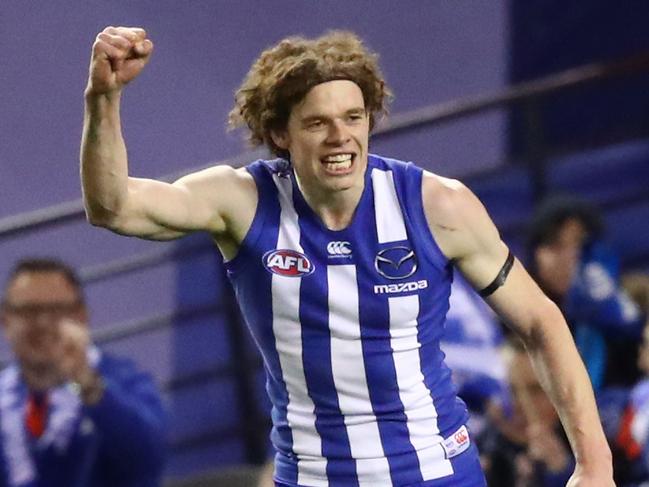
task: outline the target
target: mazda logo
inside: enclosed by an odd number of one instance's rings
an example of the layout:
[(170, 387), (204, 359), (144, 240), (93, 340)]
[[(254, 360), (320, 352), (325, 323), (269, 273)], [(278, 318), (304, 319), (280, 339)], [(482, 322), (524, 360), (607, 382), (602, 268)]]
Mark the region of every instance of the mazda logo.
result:
[(413, 250), (408, 247), (402, 246), (397, 246), (385, 249), (378, 252), (375, 258), (375, 269), (380, 275), (388, 279), (394, 280), (407, 278), (411, 276), (416, 272), (418, 265), (416, 256)]

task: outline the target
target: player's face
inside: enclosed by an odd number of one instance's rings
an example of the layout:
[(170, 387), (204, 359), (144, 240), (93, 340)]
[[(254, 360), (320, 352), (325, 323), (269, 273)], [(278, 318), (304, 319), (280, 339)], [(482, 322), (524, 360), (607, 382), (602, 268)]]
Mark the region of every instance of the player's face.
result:
[(43, 383), (51, 383), (55, 378), (50, 376), (56, 372), (52, 365), (61, 336), (60, 326), (64, 318), (84, 325), (86, 320), (85, 309), (75, 288), (61, 272), (23, 272), (15, 277), (9, 286), (2, 307), (2, 320), (7, 338), (17, 359), (21, 364), (23, 372)]
[(361, 89), (354, 82), (346, 80), (335, 80), (317, 85), (309, 91), (303, 100), (292, 109), (286, 130), (274, 137), (275, 143), (289, 152), (293, 166), (302, 185), (312, 191), (323, 192), (339, 191), (363, 187), (363, 177), (367, 164), (369, 129), (369, 118), (367, 114)]

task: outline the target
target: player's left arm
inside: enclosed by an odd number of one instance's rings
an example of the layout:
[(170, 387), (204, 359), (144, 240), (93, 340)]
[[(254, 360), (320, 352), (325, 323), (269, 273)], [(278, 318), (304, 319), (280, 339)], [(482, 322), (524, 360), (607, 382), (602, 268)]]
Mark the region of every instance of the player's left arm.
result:
[(577, 461), (577, 466), (570, 485), (613, 486), (611, 454), (602, 429), (590, 382), (564, 318), (555, 304), (545, 296), (517, 259), (508, 262), (509, 251), (484, 207), (471, 191), (459, 182), (442, 178), (426, 172), (422, 186), (424, 207), (431, 232), (444, 254), (451, 259), (476, 290), (491, 292), (485, 299), (498, 315), (523, 341), (542, 385), (555, 405), (567, 434)]

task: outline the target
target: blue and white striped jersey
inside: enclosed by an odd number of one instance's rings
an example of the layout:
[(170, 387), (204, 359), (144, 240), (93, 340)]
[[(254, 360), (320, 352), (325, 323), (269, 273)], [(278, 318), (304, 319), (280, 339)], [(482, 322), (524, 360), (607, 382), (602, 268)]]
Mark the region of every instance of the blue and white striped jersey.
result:
[(272, 402), (273, 442), (276, 449), (276, 479), (290, 486), (421, 486), (454, 473), (452, 457), (468, 448), (466, 406), (458, 399), (439, 345), (449, 301), (452, 269), (432, 237), (424, 215), (421, 194), (422, 170), (414, 165), (370, 155), (364, 190), (350, 226), (340, 231), (329, 230), (305, 202), (289, 164), (282, 160), (253, 162), (248, 168), (258, 186), (259, 202), (254, 220), (237, 256), (225, 264), (246, 321), (262, 353), (267, 374), (267, 389)]

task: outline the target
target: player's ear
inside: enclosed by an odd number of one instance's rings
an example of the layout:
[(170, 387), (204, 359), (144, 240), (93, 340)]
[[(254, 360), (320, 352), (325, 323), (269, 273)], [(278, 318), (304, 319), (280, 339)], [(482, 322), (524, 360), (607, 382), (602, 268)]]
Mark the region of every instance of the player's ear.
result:
[(278, 147), (283, 150), (288, 150), (290, 139), (289, 141), (288, 131), (284, 130), (278, 131), (273, 130), (271, 133), (271, 137), (274, 144)]

